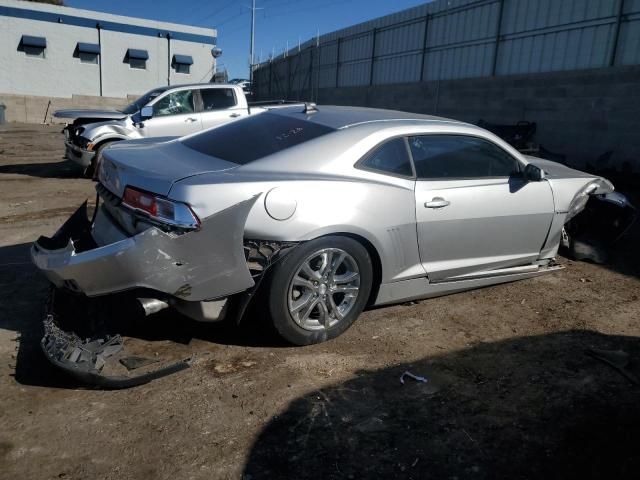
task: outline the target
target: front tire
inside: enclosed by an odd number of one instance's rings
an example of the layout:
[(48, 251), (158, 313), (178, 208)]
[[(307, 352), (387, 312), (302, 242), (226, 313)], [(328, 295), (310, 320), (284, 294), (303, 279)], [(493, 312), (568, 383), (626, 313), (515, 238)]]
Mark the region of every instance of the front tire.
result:
[(277, 332), (287, 341), (296, 345), (306, 345), (318, 343), (334, 338), (346, 331), (360, 314), (366, 305), (371, 291), (373, 276), (373, 268), (370, 256), (364, 246), (352, 238), (340, 236), (326, 236), (304, 243), (293, 250), (274, 266), (268, 292), (270, 318)]
[(94, 181), (99, 180), (97, 178), (99, 166), (102, 160), (102, 154), (104, 149), (110, 145), (114, 143), (114, 141), (107, 141), (96, 148), (94, 156), (89, 167), (85, 170), (84, 174), (86, 178), (90, 178)]

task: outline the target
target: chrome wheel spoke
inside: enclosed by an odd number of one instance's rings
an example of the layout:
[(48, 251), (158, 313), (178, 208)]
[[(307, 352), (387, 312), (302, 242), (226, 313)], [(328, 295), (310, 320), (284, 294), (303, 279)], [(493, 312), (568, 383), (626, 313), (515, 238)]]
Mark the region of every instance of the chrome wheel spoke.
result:
[(314, 299), (313, 294), (304, 295), (297, 300), (291, 303), (290, 312), (295, 315), (313, 303)]
[(329, 304), (331, 312), (336, 319), (340, 320), (345, 317), (343, 315), (336, 304), (333, 295), (329, 295)]
[(330, 272), (333, 257), (333, 253), (332, 251), (323, 252), (321, 256), (322, 260), (322, 263), (319, 269), (319, 272), (320, 276), (324, 277)]
[(324, 300), (318, 301), (318, 314), (319, 312), (318, 322), (325, 328), (329, 328), (331, 319), (329, 313), (328, 308)]
[(304, 278), (298, 275), (296, 275), (292, 281), (293, 285), (300, 287), (303, 287), (312, 291), (315, 287), (312, 281)]
[(335, 277), (336, 272), (343, 263), (346, 257), (346, 253), (345, 252), (341, 252), (336, 260), (331, 267), (331, 268), (328, 274), (328, 277), (331, 282), (333, 282)]
[(348, 285), (344, 286), (340, 285), (332, 289), (334, 293), (346, 293), (351, 294), (356, 293), (359, 291), (359, 287), (355, 286), (350, 286)]
[(351, 271), (346, 273), (342, 275), (336, 276), (333, 277), (333, 283), (337, 285), (347, 284), (352, 283), (359, 279), (359, 273), (354, 271)]
[(304, 273), (309, 279), (314, 279), (318, 280), (321, 279), (321, 274), (317, 271), (313, 270), (307, 261), (305, 261), (305, 262), (302, 266), (300, 271)]
[(315, 308), (320, 302), (321, 301), (317, 298), (313, 298), (309, 305), (304, 311), (300, 317), (300, 322), (304, 322), (309, 319), (310, 315)]

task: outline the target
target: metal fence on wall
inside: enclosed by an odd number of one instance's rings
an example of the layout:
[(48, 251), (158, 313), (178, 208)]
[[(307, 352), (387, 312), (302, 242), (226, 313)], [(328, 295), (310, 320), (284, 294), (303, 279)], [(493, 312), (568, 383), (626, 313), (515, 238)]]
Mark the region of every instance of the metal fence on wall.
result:
[(640, 64), (640, 0), (439, 0), (321, 36), (256, 67), (254, 74), (254, 88), (259, 98), (316, 99), (318, 89), (377, 85), (595, 68)]

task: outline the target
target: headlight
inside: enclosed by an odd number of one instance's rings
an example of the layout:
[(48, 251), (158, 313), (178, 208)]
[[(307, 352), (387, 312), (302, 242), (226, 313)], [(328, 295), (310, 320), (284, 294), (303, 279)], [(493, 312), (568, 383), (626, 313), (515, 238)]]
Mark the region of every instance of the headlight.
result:
[(81, 149), (86, 150), (87, 150), (87, 148), (88, 144), (89, 146), (90, 140), (85, 137), (81, 136), (77, 136), (76, 139), (76, 145), (78, 145)]

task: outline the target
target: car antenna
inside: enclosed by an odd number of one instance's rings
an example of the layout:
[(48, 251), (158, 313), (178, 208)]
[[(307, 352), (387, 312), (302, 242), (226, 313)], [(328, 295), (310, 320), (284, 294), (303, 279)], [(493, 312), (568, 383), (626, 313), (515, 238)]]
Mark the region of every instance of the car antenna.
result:
[(304, 102), (305, 107), (302, 113), (313, 113), (318, 112), (318, 109), (316, 103), (310, 102)]

